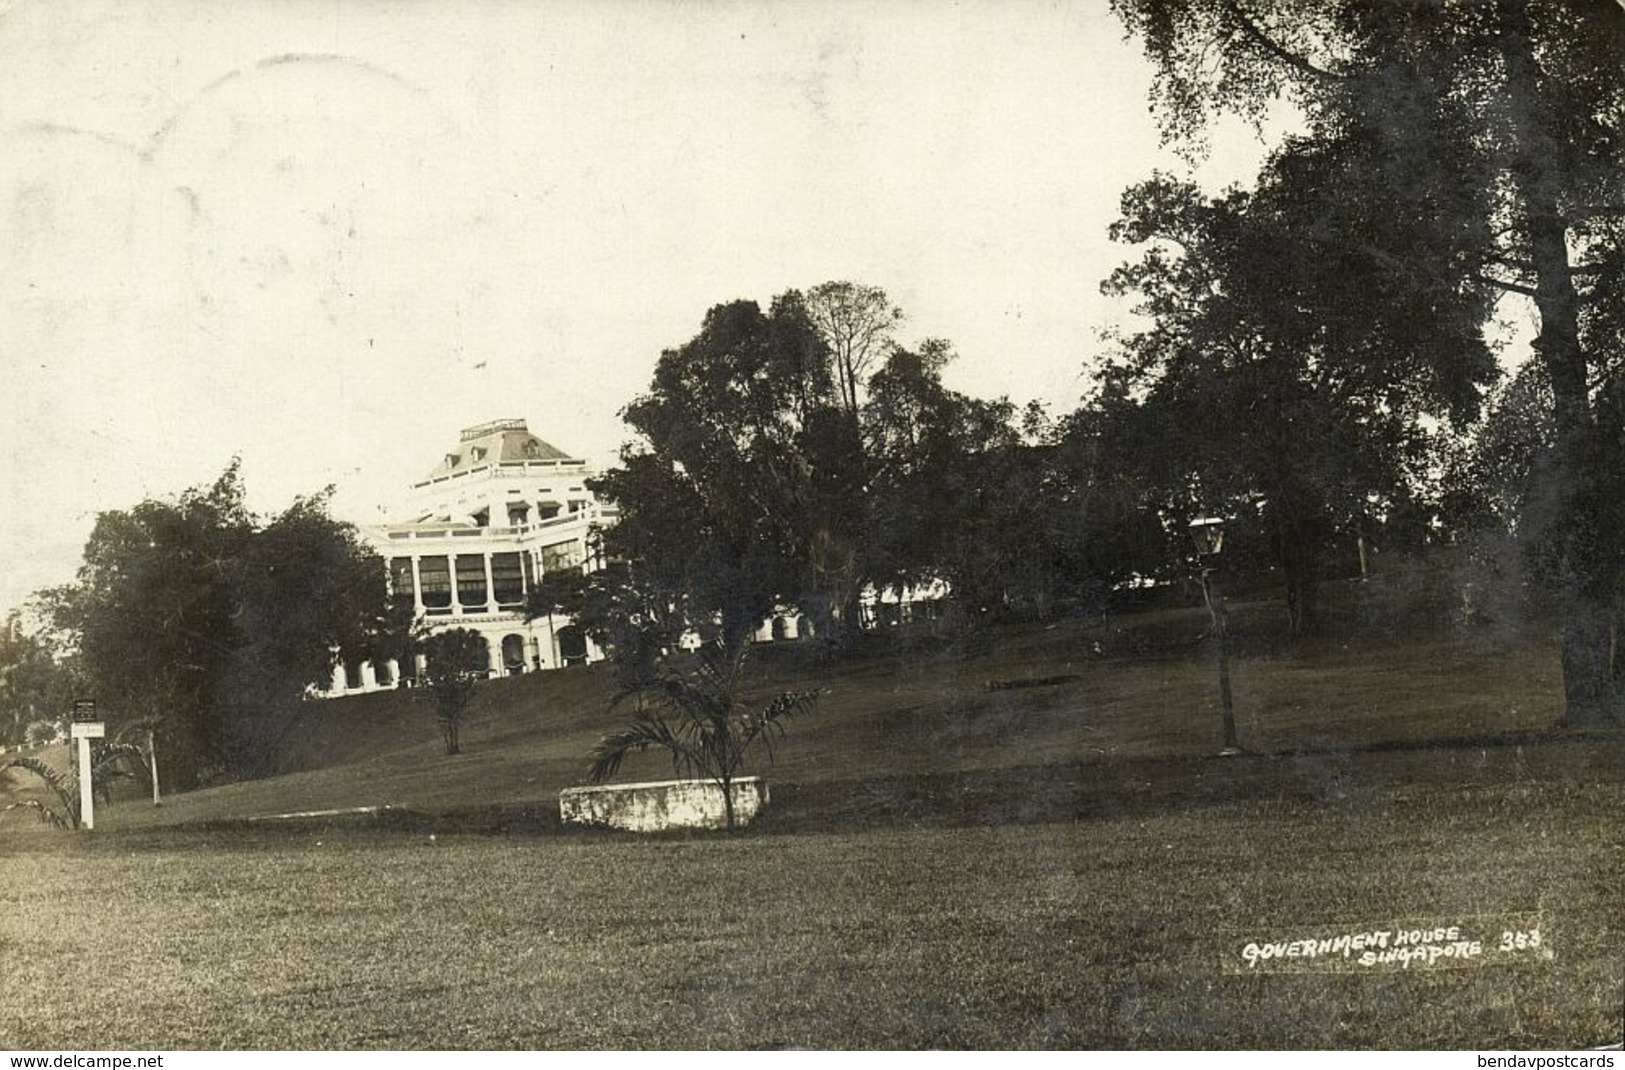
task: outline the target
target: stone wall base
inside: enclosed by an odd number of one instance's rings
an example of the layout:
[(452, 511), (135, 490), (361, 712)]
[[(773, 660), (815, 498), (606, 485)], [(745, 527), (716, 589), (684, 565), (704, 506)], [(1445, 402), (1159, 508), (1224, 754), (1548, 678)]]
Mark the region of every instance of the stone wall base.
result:
[[(689, 828), (726, 828), (726, 807), (721, 787), (711, 780), (680, 780), (567, 788), (560, 792), (560, 813), (564, 824), (581, 824), (644, 832)], [(761, 777), (746, 777), (733, 782), (736, 824), (743, 826), (753, 819), (769, 799), (768, 785)]]

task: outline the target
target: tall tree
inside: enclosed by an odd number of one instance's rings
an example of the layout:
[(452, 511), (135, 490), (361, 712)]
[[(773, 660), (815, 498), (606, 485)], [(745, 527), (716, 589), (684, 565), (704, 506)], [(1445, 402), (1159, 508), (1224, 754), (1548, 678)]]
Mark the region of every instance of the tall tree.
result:
[(1037, 471), (1015, 425), (1016, 411), (1007, 400), (985, 401), (948, 389), (940, 376), (954, 355), (947, 342), (930, 338), (914, 351), (896, 346), (872, 377), (864, 413), (866, 448), (873, 465), (867, 501), (868, 535), (865, 541), (865, 575), (879, 586), (900, 589), (944, 579), (952, 588), (954, 599), (978, 618), (983, 610), (996, 611), (1017, 595), (1017, 558), (1034, 550), (1036, 541), (1021, 536), (1042, 511), (1034, 508), (1036, 487), (1025, 485)]
[(155, 724), (169, 775), (178, 787), (189, 787), (219, 771), (253, 771), (291, 703), (330, 671), (334, 650), (358, 655), (388, 623), (383, 563), (360, 542), (353, 529), (326, 516), (326, 495), (302, 500), (268, 523), (257, 520), (247, 509), (236, 462), (211, 487), (187, 490), (174, 501), (151, 500), (97, 517), (75, 584), (49, 594), (55, 623), (76, 647), (91, 690), (112, 717)]
[(1005, 526), (1033, 519), (1015, 411), (1007, 401), (981, 402), (945, 388), (940, 374), (952, 355), (946, 342), (928, 341), (913, 353), (890, 340), (888, 332), (899, 316), (881, 291), (842, 282), (778, 296), (766, 312), (749, 300), (713, 307), (695, 339), (660, 356), (650, 390), (624, 410), (624, 418), (642, 436), (593, 487), (620, 506), (621, 518), (605, 535), (612, 555), (629, 563), (638, 588), (621, 605), (640, 605), (644, 623), (658, 622), (674, 606), (703, 632), (715, 621), (726, 647), (755, 629), (779, 605), (796, 605), (812, 622), (819, 637), (838, 646), (856, 634), (859, 593), (870, 584), (894, 587), (943, 578), (965, 595), (999, 601), (998, 548), (1007, 544)]
[(827, 357), (798, 300), (788, 294), (765, 312), (753, 301), (738, 301), (711, 309), (697, 337), (659, 357), (650, 390), (627, 406), (622, 415), (642, 440), (624, 449), (621, 462), (594, 483), (595, 492), (620, 504), (621, 517), (605, 534), (607, 551), (668, 589), (673, 601), (684, 604), (702, 631), (715, 623), (727, 645), (751, 633), (779, 602), (792, 602), (801, 589), (816, 531), (830, 512), (820, 508), (809, 454), (816, 456), (819, 414), (828, 408)]
[(59, 658), (47, 638), (26, 627), (21, 613), (12, 613), (0, 626), (0, 744), (24, 743), (28, 727), (38, 721), (57, 722), (65, 717), (81, 686), (78, 679), (77, 659)]
[(832, 362), (840, 407), (856, 418), (861, 403), (861, 391), (872, 372), (886, 356), (903, 315), (881, 288), (845, 281), (831, 281), (814, 287), (804, 295), (803, 302), (808, 317), (824, 342)]
[[(1450, 0), (1421, 4), (1291, 0), (1266, 7), (1246, 0), (1113, 0), (1129, 31), (1140, 37), (1159, 72), (1153, 99), (1170, 137), (1188, 139), (1220, 110), (1259, 117), (1279, 93), (1290, 93), (1314, 139), (1334, 139), (1350, 125), (1387, 134), (1393, 149), (1368, 196), (1403, 198), (1416, 177), (1452, 156), (1475, 156), (1485, 174), (1471, 189), (1483, 202), (1467, 212), (1442, 204), (1437, 220), (1483, 238), (1487, 257), (1477, 276), (1532, 302), (1540, 319), (1533, 349), (1550, 382), (1555, 443), (1553, 525), (1563, 618), (1563, 662), (1567, 719), (1574, 724), (1625, 724), (1625, 696), (1611, 638), (1618, 587), (1610, 566), (1620, 534), (1609, 528), (1608, 463), (1619, 455), (1610, 407), (1619, 375), (1617, 291), (1601, 283), (1618, 265), (1625, 221), (1625, 8), (1598, 0)], [(1367, 254), (1417, 278), (1470, 281), (1457, 264), (1439, 261), (1429, 243), (1388, 247), (1372, 242)]]
[[(1208, 199), (1192, 185), (1159, 177), (1128, 190), (1114, 236), (1146, 247), (1143, 258), (1116, 271), (1106, 291), (1137, 294), (1152, 326), (1124, 340), (1120, 358), (1103, 373), (1121, 396), (1140, 400), (1138, 419), (1155, 426), (1154, 482), (1167, 488), (1164, 507), (1175, 523), (1217, 510), (1258, 525), (1285, 577), (1288, 615), (1295, 632), (1312, 629), (1323, 556), (1336, 533), (1363, 534), (1383, 515), (1406, 513), (1431, 446), (1430, 420), (1466, 421), (1476, 413), (1479, 391), (1497, 372), (1476, 323), (1491, 302), (1484, 284), (1451, 288), (1394, 273), (1384, 262), (1352, 247), (1410, 222), (1390, 206), (1385, 214), (1348, 187), (1382, 151), (1361, 133), (1328, 143), (1291, 142), (1274, 156), (1255, 190)], [(1448, 257), (1448, 231), (1436, 251)]]

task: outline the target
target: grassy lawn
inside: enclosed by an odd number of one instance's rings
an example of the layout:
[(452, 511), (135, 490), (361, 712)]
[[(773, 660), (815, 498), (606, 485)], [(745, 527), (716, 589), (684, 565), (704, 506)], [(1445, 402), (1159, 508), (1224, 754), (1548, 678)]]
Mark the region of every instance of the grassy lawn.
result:
[[(1619, 1038), (1622, 992), (1621, 919), (1625, 919), (1625, 788), (1612, 784), (1543, 781), (1342, 803), (1248, 801), (1155, 816), (982, 827), (887, 828), (645, 840), (590, 835), (429, 837), (410, 831), (165, 832), (93, 839), (29, 835), (0, 882), (0, 1046), (23, 1047), (1050, 1047), (1569, 1047)], [(1238, 976), (1223, 969), (1245, 932), (1262, 939), (1328, 921), (1381, 927), (1395, 918), (1450, 919), (1507, 912), (1539, 912), (1553, 958), (1521, 966), (1424, 972)]]
[[(759, 653), (762, 687), (827, 686), (823, 708), (792, 729), (773, 772), (774, 805), (744, 834), (637, 838), (557, 828), (555, 792), (579, 780), (591, 742), (606, 726), (607, 675), (595, 668), (494, 682), (482, 689), (458, 758), (438, 755), (431, 713), (399, 693), (309, 705), (285, 735), (282, 776), (173, 797), (159, 810), (129, 797), (101, 813), (95, 834), (56, 834), (12, 813), (0, 823), (0, 1047), (632, 1048), (651, 1047), (1571, 1047), (1619, 1041), (1625, 1009), (1625, 747), (1620, 740), (1558, 733), (1556, 654), (1539, 635), (1369, 628), (1304, 645), (1278, 642), (1263, 605), (1237, 607), (1236, 697), (1247, 757), (1218, 759), (1216, 682), (1197, 614), (1174, 610), (1117, 623), (1007, 629), (972, 645), (898, 642), (830, 667), (791, 647)], [(1286, 974), (1236, 971), (1241, 946), (1333, 927), (1386, 929), (1402, 919), (1443, 926), (1479, 916), (1537, 915), (1548, 955), (1461, 969)], [(378, 803), (402, 808), (386, 819), (244, 824), (241, 817)], [(628, 767), (623, 780), (668, 774), (653, 760)], [(1032, 689), (987, 686), (1022, 678), (1057, 681)]]

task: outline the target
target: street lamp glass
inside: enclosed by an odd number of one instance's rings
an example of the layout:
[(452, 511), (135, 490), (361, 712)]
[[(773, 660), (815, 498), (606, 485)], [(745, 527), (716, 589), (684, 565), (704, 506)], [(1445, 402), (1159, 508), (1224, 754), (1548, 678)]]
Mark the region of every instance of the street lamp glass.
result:
[(1189, 530), (1198, 553), (1203, 556), (1217, 555), (1221, 552), (1223, 537), (1223, 520), (1219, 518), (1205, 518), (1192, 521), (1189, 525)]

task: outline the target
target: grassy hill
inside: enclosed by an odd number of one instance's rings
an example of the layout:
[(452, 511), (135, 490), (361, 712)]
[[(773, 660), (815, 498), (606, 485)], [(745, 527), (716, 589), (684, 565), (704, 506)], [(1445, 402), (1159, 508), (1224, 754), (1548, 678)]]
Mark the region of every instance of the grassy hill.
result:
[[(1128, 769), (1130, 763), (1195, 762), (1219, 749), (1217, 669), (1203, 611), (1181, 607), (1106, 621), (1011, 626), (960, 639), (898, 633), (875, 636), (852, 658), (830, 665), (811, 644), (785, 643), (753, 650), (753, 684), (765, 694), (785, 688), (820, 687), (826, 692), (817, 711), (793, 723), (769, 773), (780, 795), (838, 783), (872, 795), (874, 782), (901, 778), (1007, 774), (1022, 781), (1042, 780), (1032, 770), (1077, 770)], [(1548, 636), (1403, 619), (1378, 612), (1394, 595), (1347, 585), (1333, 594), (1334, 623), (1324, 638), (1293, 643), (1282, 634), (1279, 605), (1261, 600), (1232, 606), (1234, 694), (1242, 744), (1255, 755), (1295, 754), (1305, 770), (1336, 752), (1421, 745), (1438, 740), (1481, 741), (1549, 730), (1560, 718), (1560, 676), (1555, 645)], [(565, 787), (582, 782), (591, 746), (620, 716), (608, 708), (615, 687), (606, 665), (492, 681), (482, 685), (467, 715), (462, 755), (443, 755), (429, 702), (419, 692), (395, 691), (304, 704), (282, 734), (273, 777), (171, 797), (158, 810), (140, 802), (133, 788), (101, 817), (105, 828), (120, 828), (364, 806), (388, 806), (435, 814), (543, 808)], [(651, 754), (628, 761), (619, 780), (670, 777), (667, 759)]]

